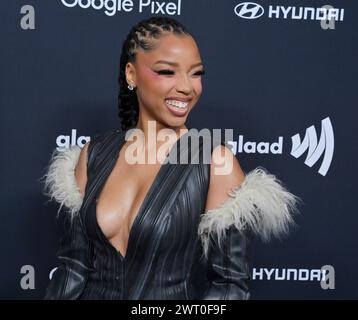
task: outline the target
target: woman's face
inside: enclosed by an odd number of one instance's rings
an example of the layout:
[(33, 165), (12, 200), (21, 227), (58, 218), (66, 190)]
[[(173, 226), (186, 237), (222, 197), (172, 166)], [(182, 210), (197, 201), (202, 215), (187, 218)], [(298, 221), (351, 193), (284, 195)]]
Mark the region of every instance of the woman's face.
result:
[(138, 50), (136, 54), (136, 61), (133, 63), (128, 63), (126, 67), (126, 73), (127, 81), (135, 85), (139, 104), (141, 120), (156, 120), (161, 126), (168, 127), (183, 127), (186, 121), (188, 114), (197, 102), (202, 92), (201, 75), (203, 71), (203, 66), (198, 48), (194, 40), (191, 36), (180, 36), (169, 34), (157, 39), (157, 47), (149, 51)]

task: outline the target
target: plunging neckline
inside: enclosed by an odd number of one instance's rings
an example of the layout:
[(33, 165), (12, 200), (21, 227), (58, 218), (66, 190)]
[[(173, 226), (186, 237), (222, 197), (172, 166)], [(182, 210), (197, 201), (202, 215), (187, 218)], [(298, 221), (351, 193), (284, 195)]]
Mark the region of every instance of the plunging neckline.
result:
[(124, 138), (120, 141), (118, 149), (115, 154), (114, 160), (104, 178), (98, 188), (94, 200), (94, 218), (97, 230), (99, 231), (101, 237), (119, 256), (123, 261), (127, 259), (130, 246), (134, 227), (138, 224), (142, 216), (145, 211), (144, 209), (146, 205), (149, 201), (153, 193), (158, 180), (162, 173), (165, 167), (168, 163), (167, 161), (171, 154), (176, 147), (178, 154), (181, 147), (178, 148), (177, 146), (179, 142), (183, 137), (189, 133), (190, 129), (188, 131), (181, 135), (173, 144), (170, 148), (163, 162), (160, 166), (152, 181), (144, 198), (139, 207), (132, 224), (130, 227), (127, 242), (127, 247), (125, 253), (123, 254), (111, 243), (104, 233), (98, 222), (97, 215), (97, 206), (98, 200), (105, 185), (115, 166), (119, 159), (120, 153), (125, 142), (126, 142), (125, 137), (127, 131), (123, 132)]

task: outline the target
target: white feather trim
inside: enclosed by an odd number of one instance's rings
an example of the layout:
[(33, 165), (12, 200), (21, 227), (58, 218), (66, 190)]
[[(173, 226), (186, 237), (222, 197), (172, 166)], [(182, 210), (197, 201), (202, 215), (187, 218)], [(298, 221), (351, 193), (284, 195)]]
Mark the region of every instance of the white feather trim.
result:
[(201, 219), (198, 230), (203, 246), (205, 256), (207, 256), (210, 234), (216, 234), (218, 239), (219, 245), (225, 234), (225, 230), (233, 224), (239, 231), (248, 228), (258, 235), (265, 241), (269, 240), (271, 236), (279, 237), (288, 232), (290, 226), (294, 224), (292, 213), (298, 212), (296, 206), (301, 199), (288, 191), (277, 177), (267, 172), (265, 168), (261, 167), (257, 168), (249, 172), (240, 186), (235, 187), (228, 192), (229, 198), (219, 207), (208, 211), (201, 215)]
[(55, 149), (51, 157), (47, 172), (42, 178), (44, 181), (44, 191), (45, 195), (49, 196), (50, 200), (54, 199), (61, 204), (57, 214), (61, 213), (60, 212), (63, 205), (71, 215), (71, 219), (80, 210), (83, 200), (75, 178), (74, 170), (79, 158), (81, 148), (77, 146), (72, 146), (72, 147), (63, 151), (59, 151)]

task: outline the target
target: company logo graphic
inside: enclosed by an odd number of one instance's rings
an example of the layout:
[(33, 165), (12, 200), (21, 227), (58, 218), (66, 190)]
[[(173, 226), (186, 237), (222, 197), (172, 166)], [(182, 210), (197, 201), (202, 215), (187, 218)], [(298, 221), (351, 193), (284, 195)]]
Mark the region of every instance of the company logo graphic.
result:
[(266, 10), (267, 14), (267, 17), (271, 19), (281, 19), (304, 20), (335, 21), (344, 21), (344, 9), (340, 9), (329, 6), (325, 6), (318, 8), (311, 7), (281, 6), (277, 6), (269, 5), (267, 9), (265, 10), (264, 7), (257, 3), (251, 2), (243, 2), (236, 5), (234, 9), (235, 14), (241, 18), (248, 19), (255, 19), (263, 16)]
[(181, 15), (181, 0), (173, 1), (168, 1), (136, 0), (69, 0), (61, 0), (62, 4), (67, 7), (72, 8), (78, 6), (83, 9), (91, 8), (95, 10), (104, 10), (104, 13), (108, 16), (114, 16), (116, 13), (121, 12), (127, 13), (128, 12), (136, 11), (140, 13), (152, 14), (175, 15)]
[(252, 273), (252, 280), (262, 280), (287, 281), (315, 281), (320, 282), (321, 289), (335, 289), (335, 268), (331, 265), (325, 265), (318, 269), (296, 268), (253, 268)]
[(59, 135), (56, 139), (57, 150), (59, 151), (63, 151), (67, 149), (72, 146), (76, 145), (82, 148), (89, 140), (90, 142), (90, 137), (88, 136), (81, 136), (77, 137), (77, 130), (72, 128), (71, 132), (71, 136), (67, 135)]
[(300, 135), (298, 134), (291, 137), (292, 141), (291, 155), (298, 158), (304, 154), (307, 149), (308, 149), (307, 155), (304, 163), (308, 166), (311, 167), (318, 161), (322, 154), (324, 154), (322, 163), (318, 171), (321, 175), (325, 176), (329, 168), (332, 161), (334, 149), (334, 137), (333, 128), (329, 116), (321, 121), (321, 134), (319, 140), (317, 144), (317, 135), (315, 127), (313, 125), (306, 129), (306, 133), (304, 138), (301, 143)]
[[(326, 175), (330, 167), (333, 158), (334, 148), (334, 134), (331, 122), (329, 116), (321, 121), (322, 123), (320, 138), (318, 142), (315, 126), (311, 126), (306, 129), (306, 134), (302, 142), (299, 133), (291, 137), (292, 144), (290, 153), (293, 157), (298, 158), (302, 156), (307, 149), (307, 155), (304, 163), (311, 168), (319, 159), (323, 154), (323, 159), (320, 167), (318, 173), (324, 176)], [(234, 154), (239, 153), (253, 153), (266, 154), (283, 155), (283, 147), (284, 137), (280, 136), (278, 137), (277, 141), (272, 142), (262, 141), (258, 142), (252, 141), (246, 141), (244, 135), (239, 135), (237, 142), (233, 140), (227, 141), (227, 144), (231, 149)]]
[(264, 14), (264, 10), (262, 6), (258, 4), (251, 2), (244, 2), (235, 6), (234, 10), (235, 14), (242, 18), (247, 19), (255, 19), (260, 17)]
[(58, 268), (59, 267), (56, 267), (52, 269), (49, 274), (49, 279), (51, 280), (53, 276), (53, 275), (56, 271)]
[(277, 142), (271, 142), (273, 143), (261, 141), (263, 142), (244, 141), (244, 135), (239, 135), (239, 137), (238, 141), (228, 141), (227, 143), (231, 148), (231, 150), (235, 155), (237, 152), (242, 153), (252, 153), (269, 154), (267, 153), (276, 154), (282, 154), (283, 146), (283, 137), (281, 136), (279, 137)]

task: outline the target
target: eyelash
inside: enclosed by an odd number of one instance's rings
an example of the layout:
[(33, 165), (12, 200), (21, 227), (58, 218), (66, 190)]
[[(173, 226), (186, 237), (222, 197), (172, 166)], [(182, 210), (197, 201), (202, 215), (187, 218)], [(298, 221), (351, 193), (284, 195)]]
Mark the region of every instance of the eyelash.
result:
[[(166, 69), (157, 71), (155, 72), (159, 75), (174, 75), (175, 72), (172, 70), (171, 70)], [(205, 71), (203, 70), (199, 71), (198, 71), (193, 75), (200, 76), (205, 74)]]

